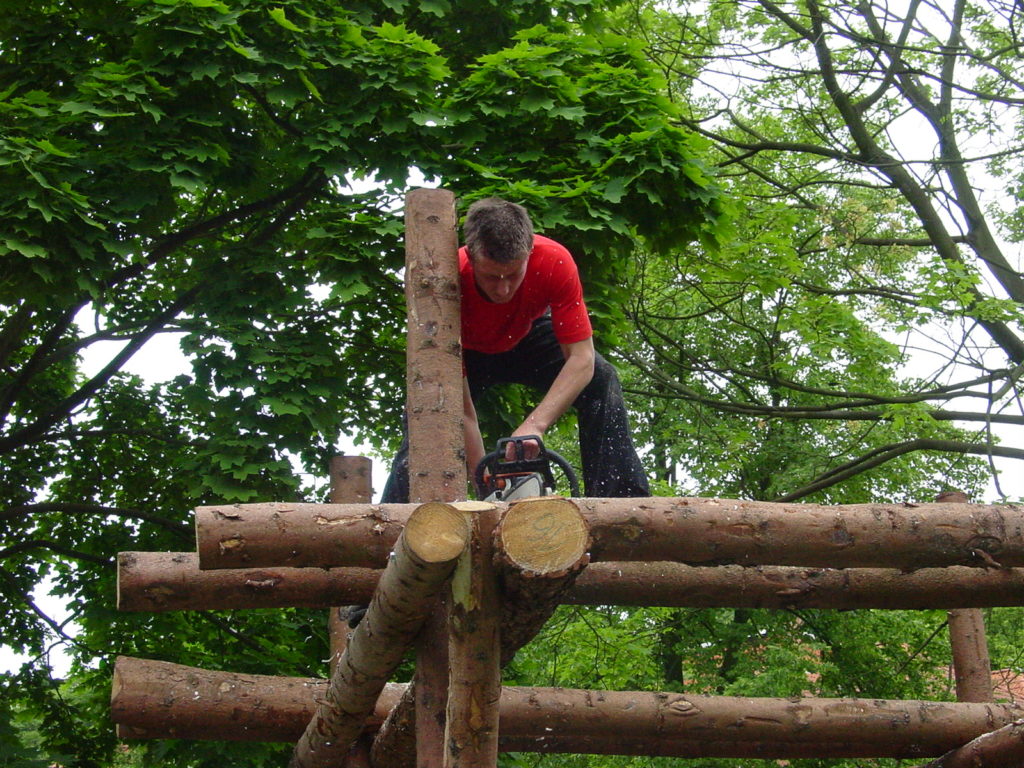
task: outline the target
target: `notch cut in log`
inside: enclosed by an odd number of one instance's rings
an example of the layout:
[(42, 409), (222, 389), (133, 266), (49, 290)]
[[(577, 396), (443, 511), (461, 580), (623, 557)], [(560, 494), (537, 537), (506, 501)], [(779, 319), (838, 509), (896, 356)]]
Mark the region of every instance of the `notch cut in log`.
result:
[(387, 681), (399, 664), (433, 606), (435, 598), (451, 573), (457, 559), (469, 542), (470, 530), (463, 514), (448, 504), (428, 503), (419, 506), (409, 519), (397, 544), (391, 561), (385, 570), (366, 615), (352, 634), (313, 717), (295, 747), (290, 764), (291, 768), (325, 768), (342, 760), (360, 733)]
[[(572, 689), (504, 687), (500, 699), (501, 750), (641, 755), (653, 752), (684, 757), (716, 756), (790, 758), (824, 755), (835, 757), (934, 757), (951, 751), (994, 729), (1009, 725), (1024, 716), (1020, 705), (862, 699), (780, 698), (751, 698), (643, 692), (589, 691)], [(118, 658), (111, 707), (122, 738), (174, 738), (261, 741), (292, 741), (302, 733), (315, 702), (327, 686), (327, 681), (214, 672), (164, 662)], [(405, 689), (405, 685), (389, 684), (364, 724), (369, 730), (377, 726)], [(819, 753), (806, 751), (816, 743)], [(940, 768), (962, 768), (952, 764)]]

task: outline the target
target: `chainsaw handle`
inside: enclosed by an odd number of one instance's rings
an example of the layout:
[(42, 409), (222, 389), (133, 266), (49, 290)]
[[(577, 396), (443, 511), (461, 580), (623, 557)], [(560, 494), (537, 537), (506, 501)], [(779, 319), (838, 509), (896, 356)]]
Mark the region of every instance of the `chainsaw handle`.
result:
[[(561, 456), (552, 450), (546, 449), (539, 435), (526, 435), (499, 439), (495, 450), (485, 455), (476, 468), (474, 480), (479, 496), (484, 499), (492, 490), (485, 481), (484, 475), (487, 470), (492, 478), (500, 474), (539, 472), (543, 477), (546, 487), (555, 488), (554, 476), (551, 471), (550, 462), (554, 462), (565, 476), (569, 483), (571, 496), (577, 497), (581, 494), (576, 476), (570, 464)], [(539, 452), (536, 458), (528, 460), (525, 456), (525, 441), (535, 440), (539, 446)], [(510, 442), (514, 447), (514, 458), (509, 460), (504, 459)]]

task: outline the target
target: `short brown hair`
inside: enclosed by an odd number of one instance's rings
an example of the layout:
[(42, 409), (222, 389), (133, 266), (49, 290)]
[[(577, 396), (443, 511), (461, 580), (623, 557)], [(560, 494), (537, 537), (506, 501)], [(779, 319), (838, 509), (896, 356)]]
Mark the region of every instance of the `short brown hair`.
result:
[(508, 263), (529, 254), (533, 247), (533, 227), (528, 213), (523, 206), (495, 197), (475, 201), (468, 210), (463, 228), (465, 242), (470, 258), (484, 257), (500, 263)]

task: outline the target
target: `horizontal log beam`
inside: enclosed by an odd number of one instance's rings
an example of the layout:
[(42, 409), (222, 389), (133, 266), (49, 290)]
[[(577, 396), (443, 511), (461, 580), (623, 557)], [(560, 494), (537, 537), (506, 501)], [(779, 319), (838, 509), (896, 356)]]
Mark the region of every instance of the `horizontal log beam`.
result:
[[(565, 604), (684, 607), (945, 609), (973, 607), (1004, 607), (1024, 605), (1024, 568), (982, 569), (959, 566), (922, 569), (908, 573), (895, 569), (815, 569), (780, 566), (717, 566), (695, 567), (665, 562), (641, 563), (591, 563), (561, 598)], [(122, 552), (118, 561), (118, 609), (149, 612), (289, 607), (326, 608), (333, 605), (367, 604), (382, 571), (364, 568), (271, 568), (200, 570), (196, 553)]]
[(677, 607), (783, 608), (880, 609), (922, 609), (1024, 606), (1024, 568), (983, 569), (960, 566), (921, 569), (909, 572), (891, 568), (807, 568), (791, 566), (689, 566), (672, 562), (626, 563), (601, 562), (589, 565), (563, 600), (572, 604)]
[[(501, 750), (638, 755), (745, 757), (789, 759), (819, 755), (833, 757), (935, 757), (1024, 716), (1023, 707), (1007, 704), (807, 698), (800, 699), (742, 698), (659, 693), (504, 687), (500, 703)], [(307, 724), (316, 699), (326, 690), (326, 681), (214, 672), (167, 663), (122, 657), (116, 662), (111, 711), (122, 738), (175, 738), (261, 741), (298, 739)], [(366, 725), (375, 728), (401, 695), (404, 686), (387, 685)]]
[(326, 608), (338, 605), (368, 605), (383, 569), (359, 568), (340, 568), (332, 569), (285, 567), (200, 570), (198, 554), (192, 552), (122, 552), (118, 554), (117, 607), (123, 611), (161, 612), (183, 610), (217, 610), (285, 607)]
[(944, 503), (919, 504), (867, 504), (834, 506), (691, 498), (604, 499), (578, 499), (593, 536), (592, 560), (597, 561), (668, 561), (699, 565), (782, 565), (831, 568), (896, 567), (905, 570), (956, 565), (976, 567), (993, 566), (1015, 567), (1024, 565), (1024, 506)]
[[(897, 568), (905, 570), (956, 565), (974, 567), (1024, 567), (1024, 506), (945, 503), (921, 504), (870, 504), (831, 506), (692, 498), (652, 498), (576, 500), (593, 536), (592, 561), (667, 561), (698, 565), (781, 565), (830, 568)], [(196, 510), (197, 541), (201, 568), (306, 566), (317, 567), (382, 567), (404, 521), (414, 505), (250, 504), (200, 508)]]
[(282, 503), (281, 502), (197, 507), (195, 511), (196, 538), (200, 569), (252, 567), (331, 567), (336, 566), (384, 568), (405, 523), (419, 504), (358, 504)]

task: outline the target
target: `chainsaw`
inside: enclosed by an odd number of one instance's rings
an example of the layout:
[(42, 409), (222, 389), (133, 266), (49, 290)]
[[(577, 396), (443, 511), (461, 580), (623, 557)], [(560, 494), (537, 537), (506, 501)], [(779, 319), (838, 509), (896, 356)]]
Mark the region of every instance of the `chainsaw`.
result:
[[(580, 491), (576, 475), (569, 463), (553, 450), (546, 449), (539, 436), (526, 435), (499, 439), (495, 450), (483, 457), (476, 469), (474, 478), (479, 497), (486, 501), (505, 501), (553, 494), (556, 486), (552, 463), (558, 468), (568, 483), (571, 497), (580, 497)], [(533, 458), (526, 458), (526, 441), (535, 441), (539, 447), (539, 454)], [(508, 447), (512, 444), (512, 458), (508, 459)]]

